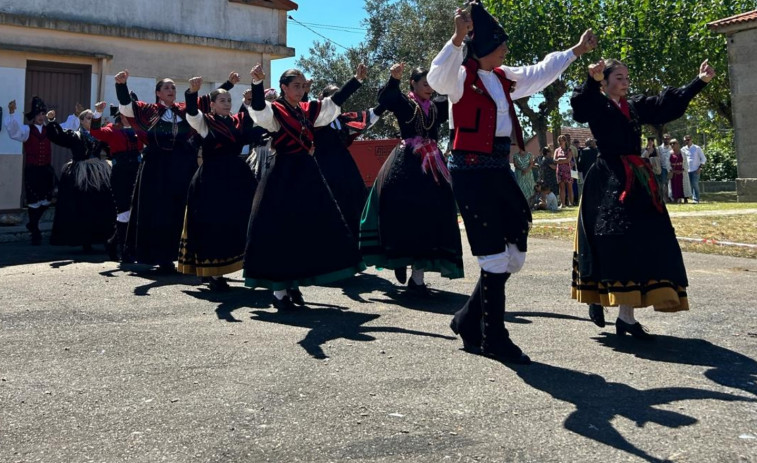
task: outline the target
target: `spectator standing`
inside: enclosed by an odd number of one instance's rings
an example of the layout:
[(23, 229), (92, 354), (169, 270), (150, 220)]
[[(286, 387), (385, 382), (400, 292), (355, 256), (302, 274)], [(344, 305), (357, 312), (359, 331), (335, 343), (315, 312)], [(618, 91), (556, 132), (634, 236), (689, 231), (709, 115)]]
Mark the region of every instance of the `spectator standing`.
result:
[(684, 164), (684, 157), (680, 149), (679, 142), (674, 139), (670, 141), (671, 148), (671, 152), (669, 160), (671, 166), (670, 177), (670, 195), (673, 202), (678, 203), (685, 199), (683, 180), (685, 175)]
[(579, 193), (582, 194), (584, 180), (589, 170), (596, 160), (598, 155), (596, 140), (592, 138), (588, 138), (585, 143), (586, 147), (580, 151), (577, 158), (577, 162)]
[(573, 205), (572, 179), (570, 170), (570, 163), (572, 159), (572, 150), (568, 143), (566, 135), (560, 135), (558, 138), (559, 147), (554, 152), (554, 161), (557, 165), (556, 178), (559, 188), (560, 206), (564, 207)]
[(513, 156), (513, 161), (515, 168), (516, 181), (521, 190), (526, 198), (529, 198), (533, 191), (535, 183), (532, 171), (534, 167), (535, 163), (533, 155), (529, 152), (521, 151), (515, 153)]
[(660, 185), (661, 179), (661, 162), (660, 157), (655, 144), (655, 137), (648, 137), (646, 146), (642, 152), (641, 156), (650, 166), (653, 172), (656, 181), (658, 185)]
[(577, 168), (577, 163), (578, 155), (582, 149), (580, 146), (580, 141), (576, 139), (573, 139), (567, 134), (572, 153), (572, 158), (570, 163), (572, 183), (571, 187), (573, 193), (574, 201), (572, 201), (573, 205), (577, 205), (580, 199), (579, 193), (580, 194), (578, 183), (579, 176)]
[(671, 170), (670, 159), (671, 152), (672, 150), (670, 144), (671, 138), (670, 134), (666, 133), (663, 136), (663, 143), (658, 148), (658, 155), (660, 158), (661, 169), (660, 180), (661, 189), (665, 202), (669, 201), (668, 182), (669, 174)]
[(693, 203), (698, 204), (700, 199), (699, 180), (701, 172), (701, 168), (706, 162), (706, 158), (701, 148), (697, 145), (693, 144), (691, 135), (684, 135), (684, 147), (681, 149), (688, 162), (688, 175), (691, 186)]

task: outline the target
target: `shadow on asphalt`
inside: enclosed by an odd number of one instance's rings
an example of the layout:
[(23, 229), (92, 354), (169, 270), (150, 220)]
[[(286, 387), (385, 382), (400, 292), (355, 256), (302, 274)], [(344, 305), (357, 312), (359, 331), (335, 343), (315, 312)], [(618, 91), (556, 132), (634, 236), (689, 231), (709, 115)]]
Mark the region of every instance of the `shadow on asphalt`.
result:
[(232, 286), (227, 290), (223, 291), (212, 291), (203, 285), (198, 287), (194, 290), (184, 290), (183, 292), (188, 295), (202, 300), (218, 304), (215, 310), (217, 318), (228, 322), (237, 323), (242, 321), (234, 316), (233, 312), (239, 309), (248, 308), (268, 308), (271, 304), (271, 292), (268, 290), (255, 290), (236, 284), (245, 282), (242, 280), (228, 279), (228, 283)]
[(707, 340), (656, 335), (654, 342), (637, 342), (625, 336), (621, 337), (607, 333), (603, 333), (598, 337), (594, 338), (597, 342), (618, 352), (630, 354), (643, 359), (662, 362), (710, 367), (704, 374), (710, 380), (720, 385), (745, 391), (757, 396), (757, 361), (740, 353), (715, 345)]
[(258, 310), (252, 312), (252, 319), (265, 322), (307, 328), (311, 329), (305, 337), (299, 343), (308, 354), (317, 359), (324, 359), (328, 358), (322, 347), (325, 343), (337, 339), (344, 339), (364, 342), (373, 341), (377, 338), (366, 333), (395, 333), (453, 340), (455, 338), (438, 334), (387, 326), (362, 326), (366, 323), (377, 319), (381, 316), (377, 314), (368, 314), (350, 311), (342, 307), (331, 306), (326, 308), (311, 309), (305, 308), (295, 311), (281, 311), (273, 312)]
[(617, 417), (623, 417), (635, 422), (638, 428), (651, 423), (670, 428), (678, 428), (692, 425), (698, 422), (697, 418), (673, 411), (659, 409), (655, 406), (690, 400), (754, 401), (756, 400), (725, 393), (686, 387), (639, 390), (625, 384), (607, 381), (601, 376), (536, 362), (528, 366), (508, 366), (530, 386), (549, 394), (555, 399), (573, 404), (576, 409), (564, 420), (564, 427), (577, 434), (651, 462), (663, 462), (667, 460), (652, 455), (630, 442), (612, 426), (612, 421)]
[(586, 317), (560, 314), (548, 312), (534, 312), (512, 311), (505, 311), (505, 323), (528, 324), (534, 323), (528, 318), (544, 318), (580, 321), (594, 323)]
[(83, 262), (92, 263), (100, 263), (108, 261), (108, 257), (102, 245), (95, 245), (92, 252), (84, 252), (81, 247), (71, 246), (54, 246), (47, 244), (36, 246), (27, 243), (25, 244), (13, 242), (0, 244), (0, 267), (7, 267), (21, 265), (49, 262), (52, 268), (60, 268), (71, 264)]
[[(423, 296), (408, 292), (405, 285), (399, 285), (373, 274), (360, 274), (355, 277), (324, 286), (342, 290), (344, 295), (354, 301), (362, 303), (370, 303), (374, 302), (397, 306), (407, 309), (439, 314), (454, 314), (468, 300), (468, 295), (460, 294), (436, 289), (429, 287), (430, 296)], [(364, 298), (362, 294), (369, 294), (376, 291), (382, 292), (385, 297), (381, 298), (374, 297)]]
[(165, 286), (186, 285), (194, 286), (200, 284), (200, 279), (196, 276), (177, 273), (162, 273), (158, 270), (149, 266), (137, 264), (123, 264), (117, 268), (110, 270), (99, 272), (100, 275), (111, 278), (117, 276), (120, 272), (127, 276), (134, 277), (149, 281), (149, 283), (136, 286), (134, 289), (134, 295), (139, 296), (150, 296), (149, 292), (153, 289)]

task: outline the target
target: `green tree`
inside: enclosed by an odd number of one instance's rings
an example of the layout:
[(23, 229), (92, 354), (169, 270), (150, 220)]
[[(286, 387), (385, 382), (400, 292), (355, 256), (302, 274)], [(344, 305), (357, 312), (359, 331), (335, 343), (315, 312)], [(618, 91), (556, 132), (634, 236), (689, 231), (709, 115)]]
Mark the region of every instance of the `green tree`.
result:
[[(599, 15), (604, 2), (597, 0), (551, 0), (543, 1), (502, 0), (495, 2), (485, 2), (493, 16), (498, 17), (510, 37), (509, 44), (510, 52), (506, 59), (506, 64), (514, 66), (535, 64), (550, 52), (568, 49), (577, 43), (582, 33), (588, 28), (595, 26), (589, 19)], [(541, 146), (547, 146), (547, 130), (554, 129), (556, 137), (563, 122), (559, 109), (561, 98), (578, 83), (583, 80), (589, 63), (600, 58), (596, 51), (586, 55), (568, 68), (562, 77), (549, 86), (542, 93), (514, 101), (521, 115), (525, 117), (532, 130), (537, 136)], [(600, 43), (604, 37), (599, 36)]]

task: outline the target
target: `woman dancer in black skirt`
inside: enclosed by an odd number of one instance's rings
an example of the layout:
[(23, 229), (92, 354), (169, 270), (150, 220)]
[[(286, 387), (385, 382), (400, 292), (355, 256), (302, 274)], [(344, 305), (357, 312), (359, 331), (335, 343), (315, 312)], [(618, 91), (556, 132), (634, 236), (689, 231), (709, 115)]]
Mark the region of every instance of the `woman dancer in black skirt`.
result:
[(112, 166), (111, 175), (111, 185), (117, 208), (116, 226), (113, 235), (108, 239), (106, 248), (112, 261), (119, 261), (122, 255), (131, 208), (132, 196), (141, 158), (141, 152), (144, 146), (125, 117), (114, 111), (118, 107), (111, 107), (111, 114), (115, 119), (113, 123), (102, 126), (102, 112), (106, 106), (106, 102), (99, 102), (96, 107), (91, 133), (95, 138), (108, 144)]
[(667, 210), (651, 169), (641, 157), (642, 124), (661, 125), (681, 117), (691, 101), (715, 75), (714, 69), (705, 62), (700, 66), (698, 77), (685, 87), (667, 88), (658, 96), (636, 95), (628, 98), (629, 73), (625, 64), (616, 60), (605, 60), (590, 66), (587, 81), (575, 90), (571, 98), (574, 119), (579, 122), (587, 122), (596, 138), (600, 153), (595, 164), (587, 173), (579, 212), (573, 266), (572, 298), (590, 304), (590, 316), (598, 326), (605, 326), (603, 306), (619, 306), (616, 330), (618, 335), (629, 333), (636, 338), (649, 339), (653, 336), (634, 318), (634, 308), (652, 306), (658, 311), (673, 312), (689, 309), (686, 290), (688, 281), (680, 249)]
[[(357, 112), (342, 113), (330, 125), (315, 129), (315, 158), (321, 171), (331, 190), (353, 235), (357, 238), (359, 231), (360, 218), (367, 198), (367, 190), (361, 174), (348, 148), (354, 140), (379, 120), (386, 109), (383, 105), (379, 105), (374, 108)], [(320, 99), (332, 96), (340, 89), (334, 85), (329, 85), (322, 91)]]
[[(137, 262), (158, 266), (160, 273), (175, 273), (174, 261), (177, 257), (177, 250), (181, 234), (189, 183), (197, 168), (197, 148), (191, 143), (195, 133), (186, 120), (186, 104), (176, 102), (176, 88), (172, 79), (164, 79), (158, 82), (155, 89), (156, 103), (132, 101), (127, 85), (129, 74), (127, 69), (115, 75), (116, 93), (120, 104), (119, 111), (136, 130), (146, 133), (147, 141), (135, 186), (125, 248), (133, 252)], [(228, 82), (221, 87), (229, 90), (234, 82)]]
[(265, 75), (259, 63), (250, 71), (253, 79), (252, 113), (255, 123), (272, 133), (276, 159), (270, 172), (262, 179), (254, 198), (249, 227), (244, 267), (245, 285), (252, 287), (262, 287), (274, 290), (273, 306), (280, 309), (293, 309), (295, 304), (304, 306), (304, 299), (298, 288), (302, 286), (323, 284), (349, 277), (364, 269), (356, 243), (314, 159), (314, 128), (330, 124), (341, 113), (340, 106), (361, 84), (366, 75), (366, 67), (362, 64), (358, 66), (355, 77), (349, 81), (335, 94), (320, 101), (301, 102), (305, 89), (305, 78), (299, 70), (293, 69), (284, 72), (280, 79), (281, 97), (272, 103), (265, 101), (263, 83)]
[[(400, 127), (402, 140), (386, 160), (378, 175), (364, 210), (360, 230), (360, 247), (367, 265), (392, 269), (400, 283), (408, 282), (408, 290), (421, 294), (428, 294), (424, 279), (424, 271), (438, 272), (446, 278), (463, 278), (462, 247), (455, 202), (450, 183), (449, 173), (437, 144), (439, 127), (449, 118), (447, 100), (432, 101), (433, 90), (426, 81), (427, 71), (419, 68), (413, 70), (410, 81), (411, 91), (406, 95), (400, 91), (400, 81), (404, 68), (404, 63), (392, 65), (390, 81), (379, 91), (379, 102), (395, 114)], [(406, 267), (412, 266), (411, 278), (407, 281)]]
[(257, 181), (241, 155), (242, 149), (248, 142), (245, 119), (251, 120), (251, 116), (242, 112), (231, 114), (232, 103), (230, 94), (221, 88), (210, 93), (209, 112), (205, 113), (197, 108), (197, 94), (202, 84), (202, 77), (196, 77), (189, 80), (190, 86), (185, 95), (187, 120), (202, 138), (202, 152), (203, 162), (193, 177), (189, 187), (185, 219), (179, 250), (179, 271), (188, 274), (194, 274), (204, 278), (211, 290), (222, 290), (229, 287), (224, 275), (242, 269), (248, 221)]
[(60, 125), (54, 121), (55, 111), (49, 111), (48, 116), (47, 135), (51, 142), (71, 150), (72, 158), (64, 167), (60, 178), (51, 239), (53, 245), (83, 246), (85, 252), (91, 251), (93, 244), (104, 244), (113, 232), (116, 210), (110, 184), (111, 169), (107, 162), (101, 159), (101, 155), (106, 148), (104, 143), (94, 138), (89, 132), (93, 116), (92, 110), (85, 110), (79, 114), (80, 128), (75, 131), (62, 129)]

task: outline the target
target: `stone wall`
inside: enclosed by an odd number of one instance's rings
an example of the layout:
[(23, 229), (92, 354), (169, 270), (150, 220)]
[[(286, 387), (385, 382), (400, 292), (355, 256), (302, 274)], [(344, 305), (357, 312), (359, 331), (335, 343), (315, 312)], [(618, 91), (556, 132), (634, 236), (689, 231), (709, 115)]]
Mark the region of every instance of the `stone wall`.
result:
[(757, 107), (757, 57), (757, 28), (736, 32), (728, 37), (729, 71), (731, 80), (735, 138), (738, 167), (737, 189), (739, 201), (748, 202), (757, 202), (757, 156), (754, 149), (757, 144), (757, 111), (753, 108)]

